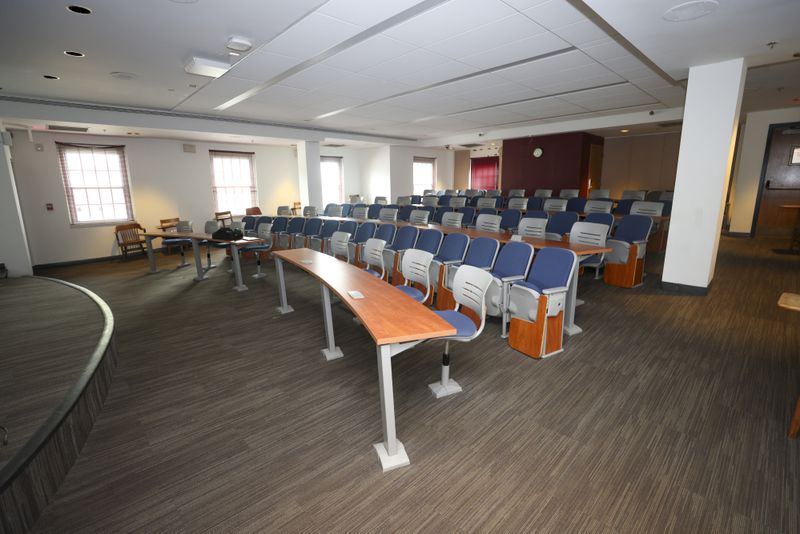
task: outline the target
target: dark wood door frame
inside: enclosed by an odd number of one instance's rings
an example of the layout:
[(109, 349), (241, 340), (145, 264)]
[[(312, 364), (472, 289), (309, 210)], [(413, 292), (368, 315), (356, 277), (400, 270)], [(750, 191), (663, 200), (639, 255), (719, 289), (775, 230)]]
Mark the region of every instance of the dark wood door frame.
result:
[(782, 123), (770, 124), (767, 136), (767, 140), (763, 157), (759, 185), (750, 233), (750, 238), (755, 237), (756, 230), (763, 192), (765, 187), (766, 175), (774, 130), (778, 128), (791, 127), (800, 127), (800, 122), (790, 122), (788, 123)]

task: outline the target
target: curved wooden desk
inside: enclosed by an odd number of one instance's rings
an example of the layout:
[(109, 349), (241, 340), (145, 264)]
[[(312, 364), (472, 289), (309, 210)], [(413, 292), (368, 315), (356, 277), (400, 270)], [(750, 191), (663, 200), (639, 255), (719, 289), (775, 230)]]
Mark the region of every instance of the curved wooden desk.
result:
[[(391, 358), (425, 340), (455, 335), (456, 330), (431, 310), (383, 281), (354, 266), (325, 254), (308, 248), (273, 251), (279, 285), (280, 306), (278, 310), (283, 314), (294, 311), (287, 303), (283, 262), (287, 262), (304, 271), (320, 281), (327, 346), (321, 353), (329, 360), (343, 357), (341, 349), (335, 345), (330, 300), (330, 290), (351, 310), (369, 332), (377, 347), (377, 353), (384, 439), (381, 443), (374, 444), (384, 471), (408, 465), (409, 461), (403, 445), (396, 437)], [(351, 291), (359, 291), (364, 298), (353, 298)]]

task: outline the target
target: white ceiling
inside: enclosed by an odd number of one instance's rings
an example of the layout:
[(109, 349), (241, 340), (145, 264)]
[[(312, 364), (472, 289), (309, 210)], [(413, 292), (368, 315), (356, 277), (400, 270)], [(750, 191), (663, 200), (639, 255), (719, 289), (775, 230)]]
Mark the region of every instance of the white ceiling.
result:
[[(105, 104), (254, 120), (344, 131), (424, 139), (504, 127), (543, 123), (643, 109), (660, 109), (682, 105), (685, 91), (658, 68), (680, 78), (689, 66), (705, 60), (764, 53), (755, 44), (764, 41), (763, 27), (774, 24), (775, 35), (785, 35), (791, 15), (800, 14), (800, 1), (760, 0), (769, 7), (753, 11), (748, 0), (727, 0), (714, 15), (688, 23), (665, 23), (659, 16), (673, 1), (587, 0), (589, 5), (657, 65), (651, 64), (622, 46), (607, 25), (597, 24), (578, 0), (280, 0), (234, 0), (222, 4), (213, 0), (184, 1), (156, 0), (74, 0), (94, 10), (88, 17), (70, 13), (59, 0), (4, 0), (0, 22), (0, 94)], [(252, 39), (254, 47), (217, 80), (185, 74), (183, 66), (192, 55), (227, 61), (225, 42), (233, 34)], [(136, 78), (122, 81), (109, 75), (114, 71), (132, 72)], [(65, 57), (64, 49), (85, 52), (86, 58)], [(42, 79), (44, 73), (61, 77), (55, 81)], [(714, 24), (734, 24), (736, 32)]]

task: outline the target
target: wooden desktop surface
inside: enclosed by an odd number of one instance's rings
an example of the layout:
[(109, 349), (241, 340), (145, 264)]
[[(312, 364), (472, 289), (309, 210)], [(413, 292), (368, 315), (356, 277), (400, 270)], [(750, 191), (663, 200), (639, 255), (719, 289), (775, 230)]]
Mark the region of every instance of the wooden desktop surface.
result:
[[(456, 335), (456, 331), (453, 327), (428, 308), (384, 281), (371, 275), (364, 270), (325, 254), (306, 248), (274, 251), (272, 255), (305, 271), (329, 287), (340, 300), (359, 318), (378, 346), (382, 345)], [(354, 299), (347, 291), (360, 291), (364, 295), (364, 299)]]
[(210, 234), (194, 232), (190, 233), (172, 232), (158, 232), (153, 231), (144, 233), (145, 236), (166, 238), (167, 239), (179, 239), (183, 238), (188, 239), (194, 239), (205, 240), (213, 242), (228, 243), (234, 243), (238, 246), (263, 242), (263, 239), (255, 237), (244, 237), (243, 239), (234, 241), (222, 239), (216, 239)]

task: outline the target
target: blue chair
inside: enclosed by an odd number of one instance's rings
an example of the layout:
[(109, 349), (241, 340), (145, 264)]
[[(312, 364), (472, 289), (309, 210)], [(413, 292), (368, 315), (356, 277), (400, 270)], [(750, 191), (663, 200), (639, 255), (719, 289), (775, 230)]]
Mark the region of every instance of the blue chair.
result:
[(530, 210), (525, 213), (524, 218), (534, 218), (549, 219), (549, 213), (542, 210)]
[(443, 284), (448, 266), (461, 264), (464, 260), (465, 255), (469, 244), (469, 237), (465, 234), (456, 232), (450, 233), (445, 236), (440, 248), (438, 254), (433, 257), (430, 269), (430, 279), (435, 291)]
[(291, 248), (302, 248), (307, 247), (308, 242), (308, 238), (318, 235), (321, 230), (323, 222), (321, 218), (313, 218), (308, 219), (302, 232), (292, 234), (291, 239)]
[[(588, 221), (579, 221), (574, 224), (569, 235), (569, 242), (573, 244), (589, 245), (600, 248), (605, 248), (609, 230), (608, 224), (595, 223)], [(595, 279), (599, 279), (599, 273), (604, 263), (605, 252), (588, 256), (582, 256), (579, 261), (581, 267), (595, 267)]]
[(478, 202), (480, 198), (483, 198), (480, 196), (475, 196), (471, 198), (470, 199), (468, 205), (474, 208), (475, 207), (477, 207)]
[(438, 206), (448, 206), (450, 205), (450, 201), (452, 197), (451, 195), (444, 195), (440, 197), (439, 198)]
[(501, 214), (500, 228), (507, 231), (514, 231), (518, 226), (521, 218), (521, 214), (520, 210), (514, 209), (505, 209)]
[(290, 219), (284, 232), (275, 232), (273, 226), (273, 233), (277, 233), (278, 239), (278, 247), (281, 249), (288, 249), (293, 235), (302, 233), (306, 222), (306, 219), (302, 217), (295, 217)]
[(410, 205), (401, 206), (398, 211), (398, 220), (407, 221), (409, 220), (411, 212), (416, 208)]
[(258, 279), (266, 276), (266, 273), (263, 273), (261, 269), (262, 264), (261, 259), (261, 254), (270, 251), (273, 245), (272, 236), (272, 224), (268, 223), (262, 223), (257, 226), (256, 236), (263, 240), (263, 242), (246, 245), (238, 249), (239, 253), (250, 252), (256, 254), (257, 272), (251, 277)]
[(385, 247), (383, 252), (384, 256), (384, 262), (389, 272), (394, 276), (395, 271), (399, 272), (400, 268), (399, 263), (399, 258), (403, 251), (412, 248), (416, 243), (419, 233), (419, 229), (413, 226), (403, 226), (398, 229), (396, 233), (395, 238), (391, 245)]
[(575, 197), (567, 199), (566, 207), (566, 211), (572, 212), (576, 212), (580, 213), (584, 212), (587, 199), (580, 197)]
[(495, 206), (496, 208), (500, 208), (504, 207), (507, 201), (506, 197), (498, 196), (493, 198), (495, 198)]
[(673, 201), (671, 200), (662, 200), (660, 201), (663, 205), (662, 216), (671, 216), (671, 212)]
[(288, 217), (280, 216), (275, 217), (272, 223), (272, 233), (275, 234), (285, 232), (289, 221)]
[(397, 204), (388, 204), (381, 207), (391, 209), (395, 209), (399, 210), (400, 208), (401, 207)]
[(573, 275), (575, 277), (578, 262), (575, 253), (567, 249), (549, 247), (540, 250), (537, 254), (526, 280), (514, 283), (510, 288), (508, 309), (510, 316), (510, 327), (509, 346), (533, 358), (539, 358), (548, 356), (563, 351), (563, 326), (567, 295)]
[[(442, 359), (442, 368), (440, 381), (429, 385), (436, 398), (439, 398), (463, 391), (461, 387), (455, 380), (450, 379), (450, 341), (468, 342), (476, 338), (482, 332), (485, 325), (486, 307), (486, 292), (492, 280), (491, 274), (479, 268), (468, 265), (460, 265), (457, 270), (454, 277), (452, 294), (455, 305), (450, 309), (435, 311), (438, 315), (456, 329), (456, 335), (444, 338), (445, 346)], [(462, 306), (467, 308), (479, 317), (480, 324), (476, 325), (472, 318), (460, 311)]]
[(359, 225), (356, 231), (352, 236), (348, 244), (348, 262), (352, 263), (356, 263), (360, 256), (358, 249), (369, 239), (374, 237), (377, 227), (376, 223), (370, 222), (364, 222)]
[(250, 236), (255, 234), (256, 224), (256, 217), (251, 215), (245, 215), (242, 219), (243, 228), (242, 229), (244, 236)]
[[(431, 294), (430, 268), (433, 256), (430, 252), (412, 248), (403, 252), (401, 269), (404, 279), (403, 284), (394, 286), (400, 291), (417, 301), (423, 303), (427, 301)], [(418, 284), (424, 288), (424, 292), (413, 285)]]
[(497, 215), (497, 209), (495, 208), (481, 208), (479, 214), (484, 215)]
[(457, 210), (462, 213), (463, 213), (462, 226), (467, 227), (474, 225), (475, 213), (475, 208), (470, 206), (466, 206)]
[(376, 232), (374, 237), (383, 240), (386, 244), (390, 244), (393, 242), (395, 235), (397, 229), (395, 225), (386, 223), (388, 224), (381, 224), (378, 228)]
[(424, 206), (419, 208), (419, 209), (423, 211), (427, 211), (429, 214), (428, 221), (432, 221), (433, 217), (434, 217), (436, 208), (432, 206)]
[(352, 205), (347, 203), (342, 203), (344, 204), (341, 204), (342, 211), (341, 216), (344, 217), (349, 217), (352, 207)]
[(354, 208), (368, 208), (368, 205), (364, 203), (357, 203), (352, 206)]
[(588, 222), (607, 225), (609, 236), (614, 225), (614, 216), (609, 213), (590, 213), (585, 216), (585, 221)]
[(446, 206), (444, 207), (438, 207), (433, 215), (432, 222), (437, 224), (441, 224), (444, 213), (455, 211), (450, 207)]
[(425, 229), (420, 234), (413, 248), (431, 253), (433, 257), (438, 253), (443, 237), (443, 232), (437, 229)]
[(381, 209), (386, 206), (379, 204), (375, 204), (371, 204), (368, 208), (367, 217), (369, 219), (377, 219), (379, 215)]
[(546, 239), (550, 240), (561, 241), (563, 235), (569, 233), (572, 226), (578, 219), (578, 212), (565, 211), (563, 212), (557, 212), (550, 218), (547, 226)]
[[(497, 239), (485, 237), (479, 237), (471, 240), (462, 264), (490, 271), (494, 265), (500, 247), (500, 243)], [(441, 310), (449, 309), (453, 307), (454, 303), (452, 293), (452, 284), (458, 265), (447, 265), (444, 278), (439, 286), (436, 307)]]
[(257, 230), (261, 224), (272, 224), (273, 222), (273, 218), (269, 216), (259, 216), (256, 221), (254, 227), (256, 234)]
[(341, 210), (339, 205), (335, 203), (328, 203), (325, 208), (323, 215), (328, 216), (341, 216)]
[(365, 271), (370, 274), (383, 280), (386, 275), (386, 270), (383, 258), (383, 251), (387, 242), (378, 238), (369, 238), (362, 248), (362, 260), (365, 265)]
[(420, 195), (411, 195), (411, 203), (414, 204), (421, 204), (422, 202), (422, 196)]
[(325, 220), (320, 230), (316, 236), (311, 236), (308, 241), (309, 248), (321, 252), (326, 252), (329, 248), (330, 240), (334, 232), (338, 231), (339, 225), (339, 221), (333, 220)]
[[(167, 238), (162, 240), (162, 246), (167, 247), (171, 247), (175, 246), (179, 247), (181, 259), (181, 262), (178, 267), (185, 267), (189, 265), (186, 261), (185, 254), (185, 247), (192, 247), (192, 240), (187, 238)], [(177, 223), (176, 230), (177, 233), (192, 233), (193, 231), (191, 221), (181, 220)]]
[(507, 319), (508, 292), (512, 283), (524, 279), (527, 273), (534, 255), (534, 249), (530, 244), (518, 241), (510, 241), (501, 248), (491, 272), (493, 279), (486, 296), (487, 314), (493, 316), (500, 316), (502, 322), (501, 329), (503, 338), (507, 337), (506, 329)]
[(652, 220), (649, 216), (632, 214), (624, 216), (619, 223), (612, 238), (607, 240), (607, 246), (613, 250), (606, 255), (605, 262), (604, 280), (606, 284), (619, 287), (632, 288), (642, 283), (647, 240), (652, 226)]
[(526, 208), (528, 211), (537, 210), (542, 210), (543, 206), (544, 199), (539, 197), (530, 197), (528, 199)]
[(619, 214), (626, 215), (630, 214), (631, 207), (636, 200), (634, 199), (624, 199), (619, 201), (614, 211), (615, 214)]

